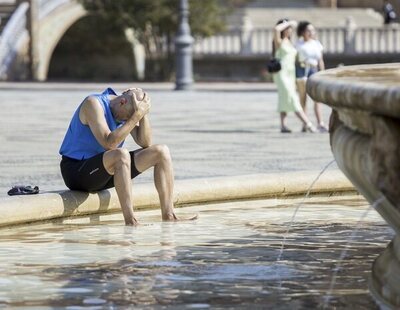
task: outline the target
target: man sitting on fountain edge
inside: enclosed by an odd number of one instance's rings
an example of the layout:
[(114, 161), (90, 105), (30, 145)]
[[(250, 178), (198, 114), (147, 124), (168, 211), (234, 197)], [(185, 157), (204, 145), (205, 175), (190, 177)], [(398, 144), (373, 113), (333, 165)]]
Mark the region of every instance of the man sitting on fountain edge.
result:
[[(126, 225), (138, 225), (133, 210), (132, 189), (131, 180), (147, 169), (154, 167), (154, 181), (159, 197), (163, 221), (179, 220), (174, 212), (173, 197), (174, 176), (172, 162), (169, 150), (166, 145), (152, 145), (152, 137), (151, 128), (148, 116), (151, 105), (150, 97), (139, 88), (131, 88), (124, 91), (120, 96), (113, 89), (107, 88), (103, 93), (91, 95), (85, 98), (75, 112), (61, 146), (60, 151), (62, 158), (60, 165), (62, 176), (67, 187), (73, 190), (93, 192), (113, 187), (115, 186)], [(124, 141), (129, 134), (141, 148), (132, 152), (122, 148)]]

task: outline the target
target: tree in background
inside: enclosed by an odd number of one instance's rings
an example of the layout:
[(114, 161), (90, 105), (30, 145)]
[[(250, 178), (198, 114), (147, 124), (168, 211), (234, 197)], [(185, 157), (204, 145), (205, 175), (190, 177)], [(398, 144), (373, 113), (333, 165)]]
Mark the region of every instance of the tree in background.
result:
[[(146, 54), (146, 58), (158, 65), (151, 69), (150, 75), (157, 79), (169, 79), (173, 70), (173, 61), (174, 39), (178, 26), (179, 10), (178, 12), (179, 0), (79, 0), (90, 14), (98, 15), (104, 20), (120, 30), (133, 29), (137, 39), (145, 48)], [(190, 0), (190, 13), (189, 22), (191, 26), (192, 35), (197, 39), (210, 36), (216, 33), (226, 30), (226, 18), (232, 10), (250, 1), (248, 0)]]
[(96, 81), (128, 81), (136, 78), (135, 73), (135, 64), (132, 49), (132, 44), (127, 39), (125, 33), (121, 29), (109, 24), (99, 16), (89, 15), (79, 20), (69, 28), (58, 43), (52, 55), (48, 75), (48, 79), (53, 80)]

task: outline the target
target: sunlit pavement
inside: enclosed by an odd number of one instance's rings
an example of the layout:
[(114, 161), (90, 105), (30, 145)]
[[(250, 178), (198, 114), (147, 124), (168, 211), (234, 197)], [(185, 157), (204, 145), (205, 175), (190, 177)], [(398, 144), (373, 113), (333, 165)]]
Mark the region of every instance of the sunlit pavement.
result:
[[(197, 84), (196, 90), (185, 92), (173, 91), (173, 84), (136, 84), (148, 91), (152, 99), (151, 121), (153, 127), (154, 143), (168, 144), (173, 157), (176, 179), (185, 179), (201, 177), (237, 175), (283, 171), (320, 170), (333, 158), (330, 150), (328, 134), (300, 133), (301, 125), (294, 115), (290, 115), (288, 125), (294, 130), (293, 134), (281, 134), (279, 130), (279, 116), (277, 112), (277, 95), (273, 84), (220, 83), (214, 84)], [(58, 150), (73, 113), (81, 101), (89, 94), (102, 91), (107, 85), (116, 87), (117, 92), (132, 84), (94, 84), (0, 83), (0, 196), (4, 196), (10, 187), (17, 184), (26, 184), (37, 185), (43, 190), (58, 190), (66, 188), (60, 176)], [(137, 178), (134, 182), (148, 182), (152, 180), (152, 172), (150, 171)], [(138, 148), (129, 137), (125, 146), (130, 149)], [(328, 121), (330, 109), (324, 106), (323, 111), (326, 123)], [(310, 101), (310, 113), (313, 106)], [(338, 169), (335, 165), (329, 169)], [(313, 114), (310, 118), (315, 121)]]

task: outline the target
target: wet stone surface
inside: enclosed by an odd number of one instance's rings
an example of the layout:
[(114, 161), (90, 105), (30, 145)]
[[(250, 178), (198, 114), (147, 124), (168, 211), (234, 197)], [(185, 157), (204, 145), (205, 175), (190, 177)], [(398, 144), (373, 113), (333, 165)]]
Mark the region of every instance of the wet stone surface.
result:
[[(330, 309), (378, 309), (369, 294), (367, 281), (373, 261), (387, 245), (394, 234), (373, 209), (365, 216), (368, 205), (359, 195), (327, 198), (317, 197), (309, 199), (300, 208), (287, 236), (281, 260), (277, 262), (283, 240), (294, 211), (302, 199), (246, 201), (186, 208), (177, 211), (181, 213), (199, 213), (200, 217), (196, 222), (160, 223), (158, 210), (137, 213), (142, 225), (136, 228), (124, 227), (121, 214), (71, 220), (34, 226), (0, 230), (0, 306), (68, 307), (75, 310), (85, 306), (96, 309), (135, 305), (151, 309), (222, 308), (237, 307), (285, 309), (305, 309), (326, 307)], [(336, 282), (332, 283), (334, 271), (338, 266)], [(345, 258), (339, 263), (340, 256)]]

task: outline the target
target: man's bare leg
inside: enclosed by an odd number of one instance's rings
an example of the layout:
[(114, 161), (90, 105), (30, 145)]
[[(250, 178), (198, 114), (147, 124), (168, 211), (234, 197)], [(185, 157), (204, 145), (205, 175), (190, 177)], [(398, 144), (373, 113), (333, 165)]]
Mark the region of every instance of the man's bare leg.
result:
[(138, 224), (133, 212), (133, 207), (131, 177), (131, 160), (129, 152), (125, 149), (118, 148), (114, 150), (106, 151), (103, 156), (103, 163), (106, 170), (109, 174), (114, 175), (114, 183), (117, 193), (126, 225), (136, 225)]
[(174, 212), (173, 196), (174, 184), (174, 176), (171, 156), (168, 147), (164, 145), (153, 145), (135, 153), (135, 165), (138, 170), (142, 172), (154, 166), (154, 181), (159, 197), (162, 215), (162, 219), (168, 221), (178, 220)]

